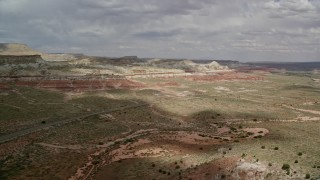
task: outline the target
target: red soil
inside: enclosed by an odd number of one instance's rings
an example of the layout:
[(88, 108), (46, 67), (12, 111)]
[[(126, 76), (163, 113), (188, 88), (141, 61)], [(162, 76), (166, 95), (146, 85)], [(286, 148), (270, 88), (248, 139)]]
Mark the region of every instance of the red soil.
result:
[(157, 83), (157, 86), (164, 87), (173, 87), (180, 86), (180, 84), (176, 82), (172, 81), (169, 82)]
[(237, 165), (241, 158), (237, 157), (229, 157), (227, 158), (221, 158), (213, 161), (209, 163), (206, 163), (201, 165), (196, 168), (193, 168), (188, 171), (184, 173), (184, 177), (187, 177), (187, 179), (193, 179), (197, 180), (208, 179), (236, 179), (231, 177), (230, 176), (231, 172), (230, 171), (234, 169)]

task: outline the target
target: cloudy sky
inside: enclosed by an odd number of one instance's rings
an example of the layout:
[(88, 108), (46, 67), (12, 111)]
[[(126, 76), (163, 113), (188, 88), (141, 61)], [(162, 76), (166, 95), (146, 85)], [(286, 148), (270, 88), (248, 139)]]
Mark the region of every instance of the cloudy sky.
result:
[(64, 52), (83, 53), (91, 55), (111, 56), (137, 55), (141, 57), (152, 57), (229, 59), (244, 61), (320, 61), (320, 0), (0, 0), (0, 42), (15, 42), (27, 44), (33, 48), (48, 52)]

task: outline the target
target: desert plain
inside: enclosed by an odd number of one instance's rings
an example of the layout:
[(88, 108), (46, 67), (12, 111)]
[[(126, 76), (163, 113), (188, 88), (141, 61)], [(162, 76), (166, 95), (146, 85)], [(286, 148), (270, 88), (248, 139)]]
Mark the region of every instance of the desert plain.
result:
[(130, 56), (118, 58), (93, 57), (80, 54), (47, 54), (35, 51), (25, 45), (17, 44), (1, 44), (0, 52), (0, 179), (164, 179), (309, 179), (320, 179), (320, 64), (315, 62), (311, 69), (293, 70), (232, 61), (212, 60), (188, 60), (141, 58)]

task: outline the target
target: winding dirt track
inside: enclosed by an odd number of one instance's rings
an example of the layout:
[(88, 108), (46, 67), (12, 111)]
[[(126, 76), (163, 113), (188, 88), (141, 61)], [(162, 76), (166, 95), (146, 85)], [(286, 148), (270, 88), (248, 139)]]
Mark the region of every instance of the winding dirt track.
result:
[(79, 121), (88, 117), (101, 114), (114, 112), (115, 111), (119, 111), (127, 109), (140, 107), (149, 105), (147, 104), (139, 104), (137, 105), (133, 105), (125, 107), (117, 108), (88, 114), (71, 118), (58, 121), (52, 122), (45, 124), (38, 125), (33, 127), (18, 131), (8, 134), (1, 136), (0, 137), (0, 144), (5, 142), (10, 141), (19, 137), (27, 135), (41, 130), (50, 128), (54, 126), (59, 126), (67, 124), (72, 122)]
[(294, 109), (293, 110), (305, 112), (313, 114), (320, 115), (320, 111), (310, 110), (304, 109), (296, 108), (286, 105), (281, 105), (283, 106), (290, 109)]

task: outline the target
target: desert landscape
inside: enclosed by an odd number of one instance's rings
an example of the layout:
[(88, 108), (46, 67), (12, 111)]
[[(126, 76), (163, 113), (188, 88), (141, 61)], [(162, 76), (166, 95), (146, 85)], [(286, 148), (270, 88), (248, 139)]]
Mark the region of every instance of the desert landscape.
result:
[(52, 54), (36, 51), (23, 44), (0, 44), (0, 179), (148, 179), (228, 179), (232, 180), (263, 179), (320, 179), (320, 62), (283, 64), (243, 63), (236, 61), (185, 59), (171, 59), (141, 58), (134, 56), (126, 56), (118, 58), (99, 57), (80, 54)]

